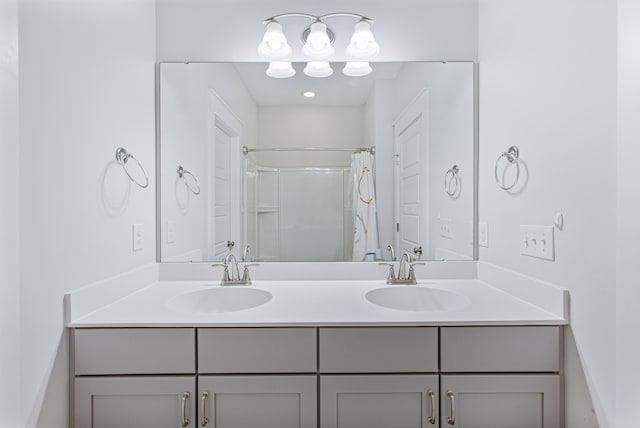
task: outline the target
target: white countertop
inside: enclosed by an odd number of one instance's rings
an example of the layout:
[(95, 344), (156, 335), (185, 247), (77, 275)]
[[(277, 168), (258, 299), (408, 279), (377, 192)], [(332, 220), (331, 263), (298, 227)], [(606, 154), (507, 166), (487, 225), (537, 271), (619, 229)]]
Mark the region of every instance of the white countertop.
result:
[(177, 311), (171, 307), (171, 300), (182, 294), (205, 289), (222, 288), (214, 281), (159, 281), (76, 319), (69, 319), (68, 326), (74, 328), (99, 327), (214, 327), (233, 326), (237, 327), (260, 326), (366, 326), (399, 325), (423, 326), (464, 325), (559, 325), (568, 324), (566, 319), (477, 279), (455, 280), (454, 279), (421, 281), (413, 287), (427, 287), (451, 291), (466, 297), (469, 304), (459, 309), (437, 312), (417, 312), (389, 309), (371, 303), (364, 297), (367, 292), (378, 288), (393, 287), (380, 280), (256, 281), (248, 287), (270, 291), (272, 299), (265, 304), (254, 308), (234, 312), (216, 313), (189, 313)]

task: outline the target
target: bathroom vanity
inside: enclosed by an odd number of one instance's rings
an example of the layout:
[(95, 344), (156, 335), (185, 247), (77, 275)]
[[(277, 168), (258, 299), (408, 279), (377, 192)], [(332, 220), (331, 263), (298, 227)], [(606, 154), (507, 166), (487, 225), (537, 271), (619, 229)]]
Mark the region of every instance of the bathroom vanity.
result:
[[(232, 290), (226, 297), (216, 293), (216, 301), (226, 300), (231, 306), (245, 288), (222, 287), (208, 282), (159, 282), (71, 322), (71, 383), (72, 419), (75, 427), (239, 427), (282, 428), (523, 427), (562, 427), (562, 327), (566, 320), (478, 280), (427, 280), (410, 287), (457, 295), (464, 300), (432, 297), (437, 307), (421, 311), (392, 309), (372, 303), (365, 296), (379, 289), (400, 290), (407, 287), (385, 285), (383, 281), (264, 281), (250, 287), (273, 297), (252, 308), (219, 312), (225, 308), (207, 303), (206, 293)], [(198, 296), (188, 308), (186, 296)]]

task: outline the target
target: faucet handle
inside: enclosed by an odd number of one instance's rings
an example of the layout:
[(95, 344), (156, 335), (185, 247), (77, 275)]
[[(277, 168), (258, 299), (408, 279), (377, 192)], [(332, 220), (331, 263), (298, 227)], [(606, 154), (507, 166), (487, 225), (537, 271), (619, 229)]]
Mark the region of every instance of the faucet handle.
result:
[(242, 278), (241, 280), (245, 282), (248, 285), (252, 284), (248, 268), (254, 266), (259, 266), (259, 264), (253, 263), (245, 263), (243, 267), (243, 273)]
[(409, 263), (409, 271), (407, 280), (411, 281), (414, 283), (416, 283), (416, 279), (414, 270), (414, 266), (419, 265), (424, 265), (427, 263), (421, 262), (413, 262)]
[(387, 279), (387, 284), (392, 284), (396, 279), (394, 265), (391, 263), (379, 263), (380, 266), (389, 266), (389, 271)]
[(231, 280), (227, 263), (214, 263), (210, 266), (215, 267), (221, 266), (225, 269), (223, 271), (222, 282)]

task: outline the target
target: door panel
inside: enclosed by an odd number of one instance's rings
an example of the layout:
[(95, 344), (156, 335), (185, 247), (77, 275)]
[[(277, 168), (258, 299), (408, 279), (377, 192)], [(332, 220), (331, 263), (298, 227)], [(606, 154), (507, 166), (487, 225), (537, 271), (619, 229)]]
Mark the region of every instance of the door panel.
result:
[(182, 402), (184, 393), (189, 393), (185, 399), (185, 415), (189, 422), (185, 427), (196, 427), (195, 377), (86, 377), (75, 379), (75, 405), (74, 428), (118, 428), (122, 427), (151, 428), (174, 428), (183, 426), (182, 419)]
[(438, 426), (438, 377), (434, 375), (356, 375), (352, 376), (321, 376), (320, 420), (322, 428), (425, 428)]
[[(453, 428), (561, 428), (560, 398), (560, 380), (559, 375), (446, 375), (441, 377), (442, 426)], [(453, 416), (452, 423), (448, 421)]]
[(317, 385), (316, 376), (292, 376), (199, 376), (199, 402), (204, 404), (205, 412), (198, 417), (208, 419), (207, 428), (317, 428)]

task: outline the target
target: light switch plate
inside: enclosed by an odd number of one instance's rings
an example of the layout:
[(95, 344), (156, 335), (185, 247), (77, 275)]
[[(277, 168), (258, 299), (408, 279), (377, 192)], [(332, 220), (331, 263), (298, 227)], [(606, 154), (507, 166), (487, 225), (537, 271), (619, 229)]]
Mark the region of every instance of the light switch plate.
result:
[(143, 224), (133, 224), (132, 231), (132, 237), (133, 251), (139, 251), (144, 249), (144, 235)]
[(488, 223), (484, 222), (479, 222), (479, 245), (483, 247), (489, 247), (488, 234)]
[(452, 220), (448, 218), (441, 218), (439, 221), (439, 233), (441, 237), (451, 239), (452, 237)]
[(553, 226), (542, 226), (520, 225), (520, 251), (522, 255), (554, 261), (555, 259), (554, 230)]
[(167, 221), (166, 239), (168, 244), (176, 242), (175, 241), (175, 222), (171, 221)]

